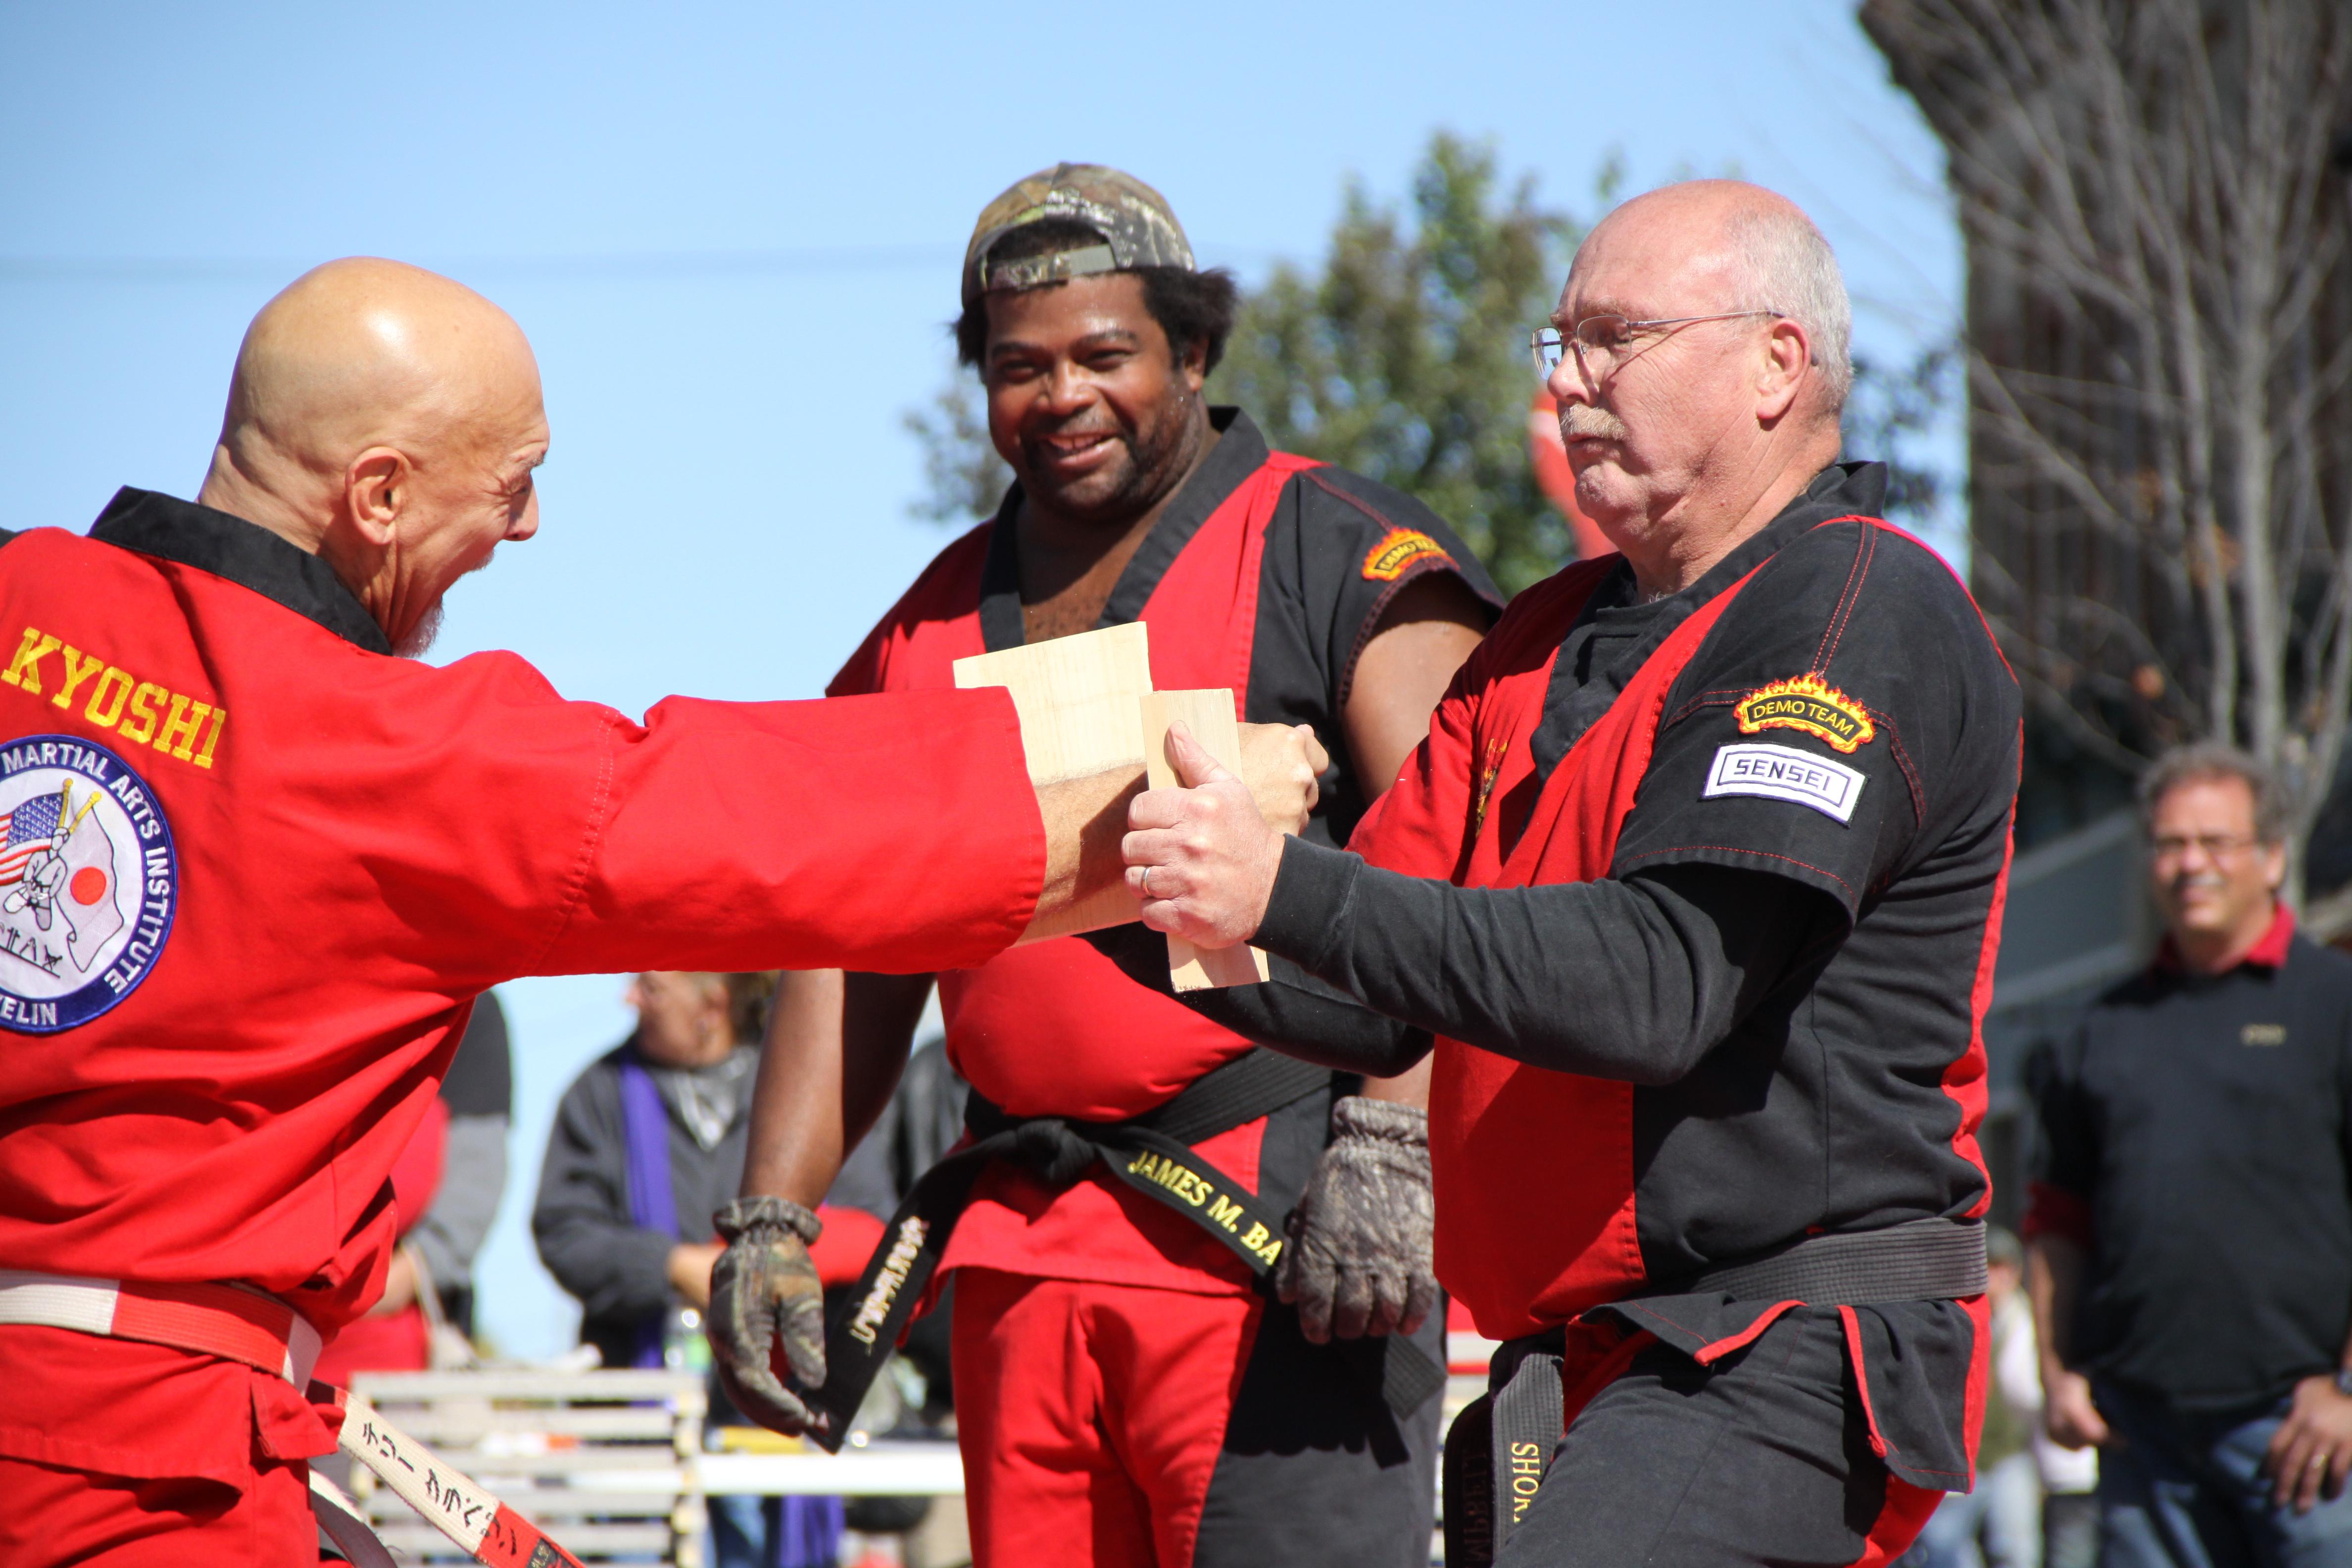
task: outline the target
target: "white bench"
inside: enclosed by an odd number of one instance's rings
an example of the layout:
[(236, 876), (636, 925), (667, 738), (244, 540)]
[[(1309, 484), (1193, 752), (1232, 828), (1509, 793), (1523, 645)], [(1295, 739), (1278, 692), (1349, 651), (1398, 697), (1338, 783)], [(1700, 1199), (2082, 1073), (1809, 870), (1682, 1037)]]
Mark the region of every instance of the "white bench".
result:
[[(837, 1456), (762, 1433), (761, 1451), (703, 1452), (706, 1393), (700, 1374), (664, 1371), (489, 1370), (356, 1374), (352, 1383), (389, 1421), (546, 1531), (556, 1542), (586, 1562), (653, 1558), (686, 1568), (700, 1568), (707, 1496), (952, 1496), (965, 1490), (961, 1457), (953, 1442), (858, 1441)], [(354, 1467), (353, 1495), (386, 1544), (407, 1559), (463, 1561), (466, 1556), (361, 1467)]]
[[(706, 1515), (698, 1472), (707, 1395), (699, 1375), (665, 1371), (480, 1371), (356, 1374), (352, 1383), (387, 1419), (541, 1528), (559, 1544), (585, 1562), (653, 1558), (685, 1568), (699, 1568)], [(362, 1467), (353, 1467), (354, 1497), (385, 1544), (410, 1560), (465, 1560), (466, 1554), (420, 1519)]]

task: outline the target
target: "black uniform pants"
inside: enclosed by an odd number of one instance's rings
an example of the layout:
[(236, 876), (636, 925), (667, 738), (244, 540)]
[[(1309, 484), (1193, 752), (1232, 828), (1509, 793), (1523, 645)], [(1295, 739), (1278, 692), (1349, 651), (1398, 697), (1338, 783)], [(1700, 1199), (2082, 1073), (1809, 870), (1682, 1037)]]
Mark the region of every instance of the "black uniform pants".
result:
[[(1400, 1418), (1382, 1399), (1380, 1369), (1363, 1361), (1381, 1342), (1317, 1346), (1304, 1341), (1294, 1309), (1250, 1298), (1025, 1277), (966, 1268), (957, 1272), (954, 1377), (972, 1540), (978, 1568), (1421, 1568), (1432, 1542), (1438, 1398)], [(1426, 1352), (1442, 1354), (1434, 1320), (1415, 1336)]]
[(1534, 1503), (1496, 1559), (1496, 1568), (1627, 1568), (1641, 1563), (1684, 1568), (1765, 1564), (1840, 1565), (1885, 1563), (1908, 1543), (1941, 1496), (1892, 1478), (1875, 1451), (1836, 1307), (1791, 1310), (1749, 1344), (1706, 1368), (1678, 1349), (1655, 1342), (1636, 1354), (1627, 1370), (1595, 1394), (1570, 1423)]
[[(1401, 1419), (1381, 1400), (1379, 1376), (1354, 1359), (1361, 1347), (1307, 1342), (1293, 1309), (1270, 1308), (1262, 1319), (1238, 1389), (1202, 1514), (1192, 1568), (1261, 1568), (1265, 1565), (1423, 1568), (1433, 1535), (1441, 1398), (1435, 1397)], [(1434, 1359), (1444, 1357), (1442, 1310), (1412, 1337)]]

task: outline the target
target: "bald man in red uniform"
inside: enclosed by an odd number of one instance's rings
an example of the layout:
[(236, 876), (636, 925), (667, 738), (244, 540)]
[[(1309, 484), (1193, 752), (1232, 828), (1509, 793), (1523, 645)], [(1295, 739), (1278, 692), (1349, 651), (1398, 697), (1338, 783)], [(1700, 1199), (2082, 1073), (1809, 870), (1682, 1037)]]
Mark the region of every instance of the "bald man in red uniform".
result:
[(382, 1292), (396, 1223), (386, 1176), (431, 1102), (477, 994), (515, 976), (654, 968), (925, 970), (981, 963), (1095, 878), (1132, 781), (1108, 776), (1032, 792), (1013, 709), (1002, 691), (935, 692), (843, 702), (725, 704), (671, 698), (636, 723), (604, 707), (564, 700), (520, 658), (489, 653), (438, 669), (417, 661), (449, 584), (538, 525), (531, 474), (549, 445), (534, 362), (515, 323), (459, 285), (394, 263), (350, 260), (307, 274), (257, 317), (241, 351), (222, 437), (197, 504), (125, 489), (85, 538), (48, 528), (4, 537), (0, 566), (0, 1559), (16, 1568), (54, 1563), (294, 1563), (314, 1556), (305, 1461), (333, 1450), (340, 1416), (303, 1394), (318, 1348)]

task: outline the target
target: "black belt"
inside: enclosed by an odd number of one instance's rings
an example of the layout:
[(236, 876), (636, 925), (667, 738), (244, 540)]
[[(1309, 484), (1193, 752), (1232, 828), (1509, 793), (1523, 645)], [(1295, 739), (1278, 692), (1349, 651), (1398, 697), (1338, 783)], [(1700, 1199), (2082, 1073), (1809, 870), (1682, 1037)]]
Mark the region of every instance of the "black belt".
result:
[[(1444, 1525), (1447, 1563), (1489, 1564), (1533, 1503), (1563, 1429), (1565, 1329), (1559, 1327), (1503, 1343), (1490, 1363), (1489, 1393), (1468, 1405), (1455, 1420), (1444, 1446)], [(1954, 1300), (1981, 1294), (1987, 1287), (1983, 1226), (1979, 1222), (1931, 1217), (1862, 1233), (1809, 1237), (1756, 1258), (1706, 1271), (1669, 1287), (1653, 1287), (1632, 1300), (1716, 1294), (1763, 1305), (1795, 1300), (1808, 1305), (1862, 1305), (1904, 1300)]]
[[(826, 1325), (826, 1383), (804, 1396), (829, 1418), (810, 1436), (830, 1451), (837, 1451), (871, 1383), (896, 1345), (940, 1258), (981, 1173), (998, 1158), (1014, 1160), (1056, 1187), (1075, 1181), (1099, 1159), (1113, 1175), (1192, 1221), (1264, 1279), (1269, 1277), (1286, 1244), (1285, 1215), (1198, 1156), (1192, 1145), (1281, 1110), (1329, 1086), (1330, 1071), (1260, 1048), (1213, 1069), (1152, 1111), (1115, 1124), (1055, 1117), (1015, 1118), (973, 1092), (967, 1100), (966, 1126), (972, 1142), (930, 1167), (901, 1203), (855, 1288), (840, 1301)], [(1349, 1354), (1380, 1358), (1382, 1395), (1400, 1414), (1417, 1407), (1443, 1385), (1444, 1372), (1402, 1336), (1348, 1342)]]

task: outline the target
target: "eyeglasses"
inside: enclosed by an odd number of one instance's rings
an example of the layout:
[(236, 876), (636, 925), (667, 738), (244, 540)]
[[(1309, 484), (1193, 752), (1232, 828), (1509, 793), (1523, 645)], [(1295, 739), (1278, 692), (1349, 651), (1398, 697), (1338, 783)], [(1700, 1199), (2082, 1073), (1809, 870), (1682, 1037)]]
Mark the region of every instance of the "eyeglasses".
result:
[(2218, 862), (2252, 847), (2259, 840), (2253, 836), (2222, 836), (2219, 835), (2184, 836), (2164, 835), (2151, 839), (2152, 857), (2158, 860), (2179, 860), (2194, 848), (2210, 860)]
[(1611, 313), (1580, 319), (1565, 337), (1557, 327), (1538, 328), (1530, 335), (1530, 349), (1538, 375), (1547, 381), (1559, 367), (1565, 353), (1572, 347), (1581, 370), (1595, 381), (1603, 380), (1641, 337), (1664, 328), (1702, 322), (1757, 317), (1780, 318), (1786, 314), (1775, 310), (1754, 310), (1679, 318), (1633, 320)]

